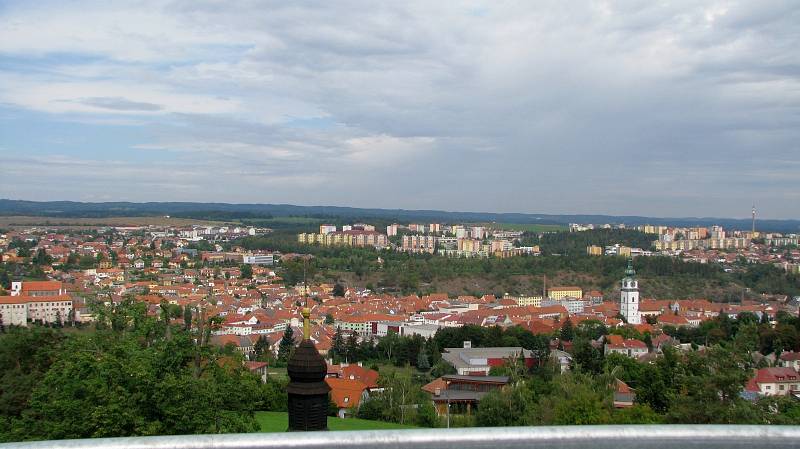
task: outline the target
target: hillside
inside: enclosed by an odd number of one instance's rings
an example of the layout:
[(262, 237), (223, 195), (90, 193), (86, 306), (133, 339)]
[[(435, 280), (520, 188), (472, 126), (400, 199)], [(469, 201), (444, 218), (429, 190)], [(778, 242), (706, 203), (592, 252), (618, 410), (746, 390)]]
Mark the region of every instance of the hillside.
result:
[[(99, 203), (64, 201), (41, 202), (5, 199), (0, 199), (0, 215), (25, 215), (59, 217), (92, 217), (165, 215), (224, 220), (236, 218), (269, 218), (273, 216), (302, 216), (325, 217), (370, 218), (403, 221), (433, 221), (478, 223), (489, 222), (520, 224), (616, 223), (625, 223), (629, 225), (648, 224), (682, 226), (701, 226), (720, 225), (732, 229), (749, 229), (751, 224), (749, 219), (706, 217), (656, 217), (567, 214), (464, 212), (433, 210), (418, 210), (363, 208), (336, 206), (301, 206), (285, 204), (244, 204), (177, 202), (149, 202), (143, 203), (121, 202), (107, 202)], [(786, 232), (800, 232), (800, 220), (758, 220), (758, 228), (763, 231)]]

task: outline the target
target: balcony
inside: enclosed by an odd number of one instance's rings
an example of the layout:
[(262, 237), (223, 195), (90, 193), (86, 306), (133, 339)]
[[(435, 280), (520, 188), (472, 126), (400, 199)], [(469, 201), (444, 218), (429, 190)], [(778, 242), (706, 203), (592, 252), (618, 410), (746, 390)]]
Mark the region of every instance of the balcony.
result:
[(364, 431), (261, 434), (202, 435), (71, 440), (0, 444), (0, 449), (246, 449), (494, 449), (567, 448), (618, 449), (675, 448), (800, 448), (800, 426), (718, 426), (684, 425), (656, 426), (590, 426), (522, 427)]

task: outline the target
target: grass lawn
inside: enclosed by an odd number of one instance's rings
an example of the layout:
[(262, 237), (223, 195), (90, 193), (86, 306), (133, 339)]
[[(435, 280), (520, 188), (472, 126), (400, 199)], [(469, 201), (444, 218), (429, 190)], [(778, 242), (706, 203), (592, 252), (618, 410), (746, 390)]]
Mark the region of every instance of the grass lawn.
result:
[[(410, 429), (415, 427), (379, 421), (374, 421), (351, 418), (344, 419), (328, 417), (328, 426), (331, 431), (358, 430), (374, 430), (397, 429)], [(256, 413), (256, 418), (261, 427), (261, 432), (285, 432), (288, 427), (288, 415), (284, 412), (273, 412), (261, 411)]]

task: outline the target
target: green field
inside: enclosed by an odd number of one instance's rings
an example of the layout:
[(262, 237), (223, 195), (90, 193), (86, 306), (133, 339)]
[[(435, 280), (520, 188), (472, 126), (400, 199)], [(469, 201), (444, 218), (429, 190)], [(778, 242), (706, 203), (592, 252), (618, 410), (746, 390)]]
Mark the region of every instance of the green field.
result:
[(485, 226), (490, 227), (498, 228), (506, 230), (513, 230), (531, 232), (550, 232), (567, 231), (568, 227), (563, 225), (551, 224), (527, 224), (505, 223), (484, 223)]
[[(379, 421), (374, 421), (351, 418), (344, 419), (328, 417), (328, 426), (330, 431), (365, 430), (407, 429), (415, 428), (413, 426), (403, 425)], [(261, 432), (285, 432), (288, 427), (288, 415), (284, 412), (271, 412), (261, 411), (256, 413), (256, 419), (261, 427)]]

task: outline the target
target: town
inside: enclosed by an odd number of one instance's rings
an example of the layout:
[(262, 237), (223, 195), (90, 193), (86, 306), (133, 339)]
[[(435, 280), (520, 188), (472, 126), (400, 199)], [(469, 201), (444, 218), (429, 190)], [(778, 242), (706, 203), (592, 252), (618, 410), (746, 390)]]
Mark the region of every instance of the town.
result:
[[(266, 384), (281, 378), (294, 347), (303, 340), (305, 324), (310, 341), (328, 364), (327, 378), (336, 416), (407, 421), (405, 417), (387, 417), (375, 409), (391, 384), (385, 381), (386, 366), (409, 366), (429, 377), (417, 386), (415, 408), (422, 407), (426, 396), (432, 415), (422, 425), (459, 425), (482, 424), (481, 401), (488, 393), (504, 391), (519, 381), (519, 371), (547, 365), (559, 372), (586, 371), (597, 357), (619, 361), (619, 356), (648, 365), (675, 353), (703, 353), (728, 338), (740, 338), (720, 326), (759, 326), (749, 353), (754, 366), (738, 394), (748, 402), (775, 395), (800, 396), (800, 336), (792, 323), (800, 313), (800, 295), (753, 292), (734, 301), (720, 302), (701, 297), (671, 298), (641, 296), (637, 265), (646, 259), (664, 257), (690, 264), (719, 265), (725, 272), (739, 260), (750, 266), (769, 266), (794, 277), (800, 260), (796, 235), (659, 226), (643, 226), (635, 231), (659, 236), (647, 250), (620, 245), (589, 245), (583, 257), (607, 257), (624, 262), (616, 273), (617, 281), (605, 292), (582, 285), (550, 285), (544, 275), (541, 290), (521, 293), (454, 295), (443, 292), (397, 294), (373, 288), (322, 281), (313, 273), (314, 247), (360, 248), (403, 253), (411, 257), (440, 257), (452, 259), (566, 258), (547, 254), (537, 245), (521, 246), (531, 233), (481, 225), (390, 224), (382, 234), (371, 224), (319, 225), (319, 233), (299, 233), (296, 253), (246, 248), (248, 239), (270, 238), (273, 229), (249, 226), (108, 226), (66, 230), (53, 226), (16, 227), (0, 235), (3, 268), (0, 302), (0, 327), (6, 332), (14, 328), (41, 327), (91, 330), (105, 320), (109, 309), (128, 303), (142, 305), (145, 315), (194, 332), (208, 332), (208, 345), (237, 354), (246, 368)], [(645, 389), (640, 379), (615, 377), (608, 399), (615, 410), (637, 406), (637, 391)], [(573, 225), (567, 230), (538, 233), (568, 235), (589, 232), (590, 227)], [(496, 331), (499, 338), (486, 337)]]

